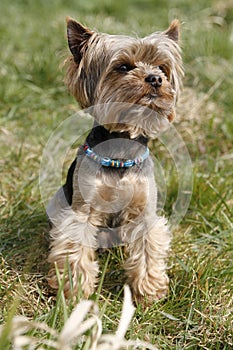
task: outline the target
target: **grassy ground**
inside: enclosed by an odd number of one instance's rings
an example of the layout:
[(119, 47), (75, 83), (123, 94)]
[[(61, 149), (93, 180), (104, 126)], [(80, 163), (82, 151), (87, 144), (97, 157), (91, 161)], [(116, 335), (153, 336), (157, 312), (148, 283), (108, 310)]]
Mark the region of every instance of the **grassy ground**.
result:
[[(90, 26), (106, 32), (144, 35), (156, 30), (165, 29), (172, 18), (177, 17), (183, 22), (182, 46), (186, 72), (185, 87), (179, 106), (176, 127), (186, 143), (193, 163), (194, 182), (192, 199), (188, 212), (174, 233), (173, 250), (170, 261), (170, 296), (165, 300), (159, 301), (144, 310), (138, 306), (127, 337), (145, 340), (157, 345), (161, 349), (232, 349), (233, 309), (233, 270), (232, 263), (233, 253), (232, 236), (233, 172), (232, 168), (233, 154), (233, 101), (232, 92), (233, 70), (233, 1), (207, 0), (141, 1), (125, 0), (113, 1), (101, 0), (37, 1), (21, 0), (11, 1), (1, 0), (0, 34), (1, 38), (0, 93), (0, 138), (1, 142), (0, 155), (1, 180), (0, 189), (1, 226), (0, 237), (0, 322), (4, 324), (14, 305), (14, 312), (53, 325), (60, 329), (64, 321), (64, 309), (56, 303), (47, 286), (45, 278), (47, 267), (45, 261), (48, 247), (47, 240), (48, 227), (38, 184), (38, 177), (42, 152), (52, 131), (77, 109), (74, 99), (68, 95), (63, 84), (63, 73), (59, 66), (68, 51), (65, 36), (65, 16), (70, 15)], [(102, 321), (106, 332), (115, 330), (120, 316), (123, 280), (121, 266), (123, 255), (120, 248), (106, 253), (101, 257), (102, 266), (106, 268), (103, 285), (97, 301), (102, 313)], [(170, 213), (177, 183), (167, 180), (166, 212)], [(159, 157), (165, 162), (169, 173), (169, 157), (161, 146)], [(1, 338), (0, 350), (10, 347)], [(67, 305), (68, 314), (73, 306)]]

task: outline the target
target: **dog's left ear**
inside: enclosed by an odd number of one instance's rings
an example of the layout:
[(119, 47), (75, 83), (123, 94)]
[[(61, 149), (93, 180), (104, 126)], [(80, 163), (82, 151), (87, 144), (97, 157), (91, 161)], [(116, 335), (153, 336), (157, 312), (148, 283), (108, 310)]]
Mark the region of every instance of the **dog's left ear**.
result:
[(161, 38), (161, 35), (165, 35), (168, 38), (176, 42), (177, 43), (179, 43), (180, 35), (180, 25), (181, 27), (179, 20), (175, 19), (171, 22), (171, 23), (169, 27), (166, 31), (162, 32), (155, 32), (144, 38), (146, 40), (150, 39), (148, 40), (156, 41)]
[(85, 45), (93, 34), (94, 32), (89, 29), (90, 28), (85, 27), (81, 24), (69, 17), (66, 18), (67, 26), (67, 34), (68, 44), (71, 52), (76, 63), (79, 64), (82, 58), (83, 53), (83, 49)]
[(180, 25), (181, 27), (179, 20), (175, 19), (171, 22), (171, 23), (168, 29), (164, 32), (162, 33), (164, 34), (170, 39), (176, 42), (179, 42), (180, 36)]

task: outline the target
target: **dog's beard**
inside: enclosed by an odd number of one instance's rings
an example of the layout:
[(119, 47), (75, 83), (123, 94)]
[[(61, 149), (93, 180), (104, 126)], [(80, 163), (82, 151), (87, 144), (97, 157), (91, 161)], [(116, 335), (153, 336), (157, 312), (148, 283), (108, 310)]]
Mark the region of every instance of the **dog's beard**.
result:
[(164, 131), (170, 124), (168, 119), (166, 115), (162, 115), (150, 108), (146, 107), (142, 105), (120, 102), (108, 102), (110, 103), (97, 104), (93, 106), (91, 113), (95, 118), (98, 122), (111, 132), (128, 132), (131, 138), (135, 138), (141, 135), (153, 138), (157, 136), (159, 132)]

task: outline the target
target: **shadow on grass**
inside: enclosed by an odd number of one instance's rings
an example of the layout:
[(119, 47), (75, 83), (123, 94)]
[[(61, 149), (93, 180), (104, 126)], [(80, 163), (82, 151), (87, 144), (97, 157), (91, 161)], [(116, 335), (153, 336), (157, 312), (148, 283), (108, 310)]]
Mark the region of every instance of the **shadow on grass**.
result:
[(2, 232), (0, 233), (1, 247), (1, 253), (4, 259), (10, 267), (19, 271), (23, 271), (26, 273), (45, 273), (47, 269), (46, 264), (46, 258), (48, 251), (48, 237), (49, 225), (45, 213), (39, 208), (32, 212), (26, 212), (25, 209), (23, 213), (19, 210), (16, 214), (8, 217), (2, 221)]

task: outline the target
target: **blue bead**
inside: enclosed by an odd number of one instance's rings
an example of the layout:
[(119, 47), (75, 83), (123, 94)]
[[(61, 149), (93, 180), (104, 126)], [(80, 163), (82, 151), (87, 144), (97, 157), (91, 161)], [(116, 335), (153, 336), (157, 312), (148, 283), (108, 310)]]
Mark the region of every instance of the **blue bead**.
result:
[(130, 160), (128, 160), (124, 162), (124, 167), (132, 167), (134, 165), (134, 161)]
[(91, 149), (87, 149), (86, 152), (87, 155), (90, 156), (92, 155), (93, 151)]
[(101, 164), (104, 166), (109, 166), (111, 163), (111, 159), (107, 157), (103, 158), (102, 157)]

